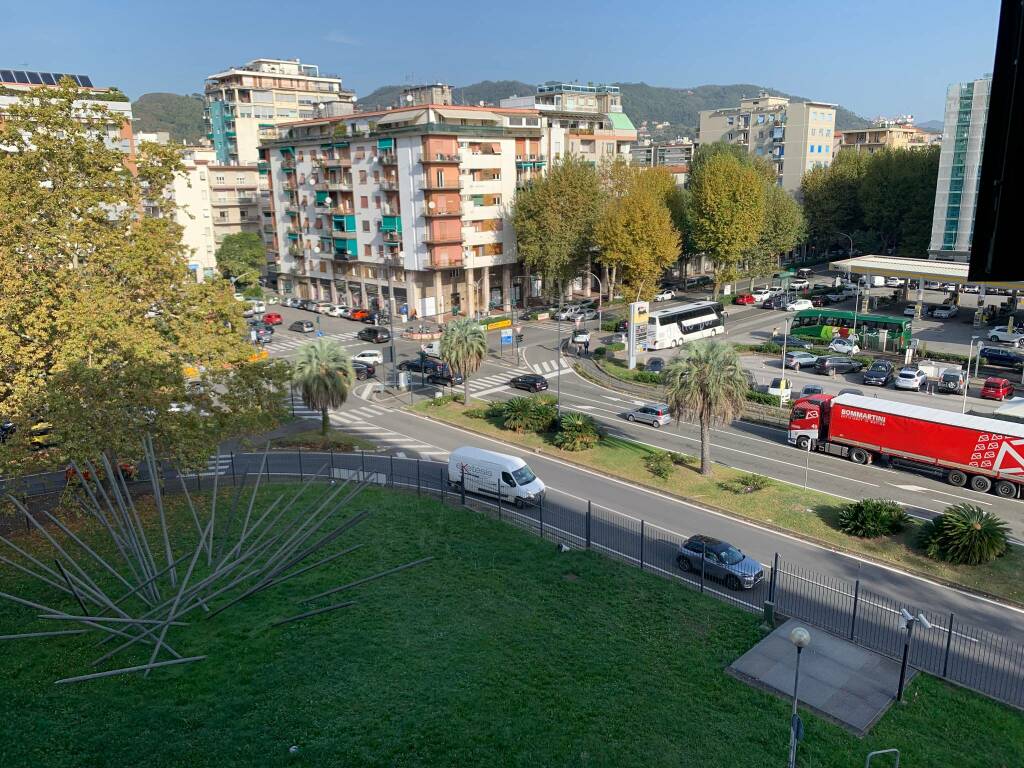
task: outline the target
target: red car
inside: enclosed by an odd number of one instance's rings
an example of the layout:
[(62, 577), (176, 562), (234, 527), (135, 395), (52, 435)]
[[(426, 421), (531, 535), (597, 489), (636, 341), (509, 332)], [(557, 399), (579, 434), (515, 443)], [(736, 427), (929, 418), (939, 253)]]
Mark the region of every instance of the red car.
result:
[(283, 319), (281, 315), (275, 312), (265, 313), (262, 321), (270, 325), (279, 325), (283, 323)]
[(748, 294), (738, 294), (733, 300), (734, 304), (746, 305), (750, 305), (755, 303), (754, 295)]
[(361, 321), (369, 317), (369, 311), (365, 309), (356, 309), (351, 312), (349, 316), (351, 320)]
[(1005, 398), (1014, 396), (1014, 387), (1006, 378), (990, 377), (985, 380), (980, 393), (981, 398), (1003, 401)]

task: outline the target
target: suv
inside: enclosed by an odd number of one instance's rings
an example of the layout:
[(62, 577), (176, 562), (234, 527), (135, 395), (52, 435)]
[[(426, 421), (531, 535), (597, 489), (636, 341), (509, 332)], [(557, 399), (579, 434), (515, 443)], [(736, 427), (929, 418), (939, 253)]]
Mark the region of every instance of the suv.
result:
[(943, 305), (937, 308), (932, 312), (932, 316), (939, 319), (948, 319), (954, 317), (959, 309), (956, 304), (948, 304), (947, 305)]
[(751, 589), (764, 580), (764, 568), (759, 562), (747, 556), (739, 550), (726, 542), (703, 535), (695, 535), (686, 540), (678, 550), (676, 561), (679, 568), (685, 572), (703, 572), (705, 576), (723, 581), (726, 587), (734, 590)]
[(819, 357), (815, 365), (816, 372), (825, 374), (859, 372), (864, 368), (863, 364), (849, 357), (843, 356), (830, 356)]
[(669, 424), (671, 420), (670, 410), (668, 404), (648, 404), (626, 414), (626, 419), (631, 422), (637, 421), (649, 424), (656, 428)]
[(979, 352), (979, 356), (987, 365), (1020, 369), (1024, 366), (1024, 356), (1009, 349), (997, 347), (982, 347)]
[(915, 367), (905, 367), (899, 373), (894, 382), (895, 388), (905, 390), (916, 390), (920, 391), (925, 385), (927, 378), (926, 372)]
[(895, 375), (895, 369), (893, 363), (887, 360), (876, 360), (872, 364), (863, 374), (862, 383), (866, 385), (874, 385), (884, 387), (888, 385), (893, 379)]
[(376, 326), (372, 326), (358, 331), (357, 337), (361, 340), (377, 343), (383, 343), (391, 340), (391, 335), (388, 329)]
[(938, 382), (938, 390), (947, 393), (963, 394), (968, 384), (968, 377), (966, 372), (962, 369), (948, 368), (942, 372)]

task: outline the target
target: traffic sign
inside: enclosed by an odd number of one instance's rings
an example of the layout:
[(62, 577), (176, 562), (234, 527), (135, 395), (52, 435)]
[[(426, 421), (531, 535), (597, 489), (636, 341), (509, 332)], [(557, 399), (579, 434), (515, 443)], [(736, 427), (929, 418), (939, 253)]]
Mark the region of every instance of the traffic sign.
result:
[(501, 344), (513, 344), (513, 333), (512, 329), (503, 329), (501, 332)]

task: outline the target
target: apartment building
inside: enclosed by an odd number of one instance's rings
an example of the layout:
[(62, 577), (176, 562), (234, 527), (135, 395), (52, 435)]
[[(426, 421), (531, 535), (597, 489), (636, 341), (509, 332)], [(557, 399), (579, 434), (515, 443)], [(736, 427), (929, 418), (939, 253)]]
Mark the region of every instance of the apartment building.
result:
[(321, 75), (317, 65), (303, 64), (300, 60), (256, 59), (245, 64), (208, 76), (205, 87), (205, 117), (218, 162), (222, 165), (251, 165), (257, 163), (259, 142), (263, 139), (273, 138), (277, 124), (316, 117), (349, 114), (354, 111), (355, 95), (343, 89), (341, 77), (334, 75)]
[(838, 150), (863, 152), (871, 154), (884, 149), (924, 149), (933, 145), (936, 134), (929, 133), (918, 128), (907, 118), (893, 120), (878, 118), (872, 127), (864, 129), (850, 129), (836, 134), (842, 138)]
[(207, 176), (215, 247), (220, 245), (226, 235), (245, 232), (260, 233), (262, 217), (260, 211), (262, 200), (261, 191), (268, 191), (264, 185), (261, 190), (261, 177), (256, 164), (231, 166), (214, 164), (209, 166)]
[(135, 151), (136, 145), (132, 129), (132, 108), (128, 97), (115, 87), (95, 87), (89, 75), (29, 71), (13, 69), (0, 69), (0, 119), (7, 107), (19, 101), (21, 94), (42, 87), (56, 87), (62, 78), (68, 77), (79, 86), (82, 98), (76, 102), (76, 108), (86, 111), (91, 108), (102, 107), (111, 113), (111, 121), (104, 129), (105, 141), (108, 147), (117, 148), (126, 155), (126, 164), (134, 169)]
[(969, 262), (970, 255), (991, 84), (991, 76), (952, 85), (947, 90), (945, 112), (931, 237), (928, 254), (930, 259), (963, 262)]
[(698, 140), (701, 145), (721, 141), (744, 147), (751, 155), (763, 157), (775, 167), (779, 186), (792, 193), (798, 192), (803, 174), (816, 167), (826, 167), (832, 163), (835, 126), (835, 105), (823, 102), (792, 102), (787, 98), (775, 96), (762, 92), (758, 97), (741, 99), (739, 107), (700, 111)]
[(645, 142), (632, 145), (630, 151), (631, 161), (634, 165), (645, 166), (690, 166), (696, 146), (692, 140), (685, 139), (681, 141), (661, 142)]
[[(507, 218), (517, 188), (544, 171), (550, 161), (586, 142), (598, 142), (595, 132), (581, 133), (579, 121), (545, 114), (536, 109), (427, 105), (414, 105), (391, 110), (304, 121), (280, 127), (280, 136), (261, 147), (261, 171), (269, 182), (270, 207), (264, 211), (269, 277), (281, 293), (375, 307), (402, 307), (422, 318), (451, 314), (474, 315), (492, 308), (503, 310), (538, 291), (537, 281), (518, 264), (514, 234)], [(600, 141), (617, 147), (610, 121)], [(587, 127), (607, 124), (601, 115), (590, 114)], [(589, 155), (601, 154), (592, 146)]]

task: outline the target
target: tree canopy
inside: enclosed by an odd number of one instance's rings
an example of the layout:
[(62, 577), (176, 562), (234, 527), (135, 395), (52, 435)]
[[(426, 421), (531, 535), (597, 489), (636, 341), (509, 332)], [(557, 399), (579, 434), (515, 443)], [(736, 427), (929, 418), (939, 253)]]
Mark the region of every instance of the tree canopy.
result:
[(266, 251), (261, 236), (255, 233), (240, 232), (226, 235), (219, 246), (215, 255), (218, 268), (225, 278), (234, 278), (235, 286), (242, 287), (257, 285), (262, 268), (266, 261)]
[[(46, 456), (26, 452), (30, 425), (42, 421), (51, 424), (52, 458), (95, 455), (106, 449), (128, 458), (139, 455), (142, 436), (151, 433), (161, 453), (194, 464), (204, 463), (223, 438), (274, 425), (284, 410), (280, 385), (286, 377), (277, 364), (253, 360), (254, 350), (241, 333), (245, 321), (226, 281), (196, 282), (189, 272), (179, 227), (170, 215), (172, 202), (154, 191), (166, 189), (182, 166), (175, 147), (143, 144), (133, 168), (107, 135), (108, 126), (118, 126), (121, 119), (104, 109), (76, 105), (77, 88), (67, 79), (56, 89), (39, 89), (6, 110), (0, 141), (9, 150), (0, 154), (0, 356), (0, 415), (17, 424), (16, 437), (0, 446), (0, 459), (9, 469)], [(162, 218), (140, 217), (144, 197), (165, 209)]]

